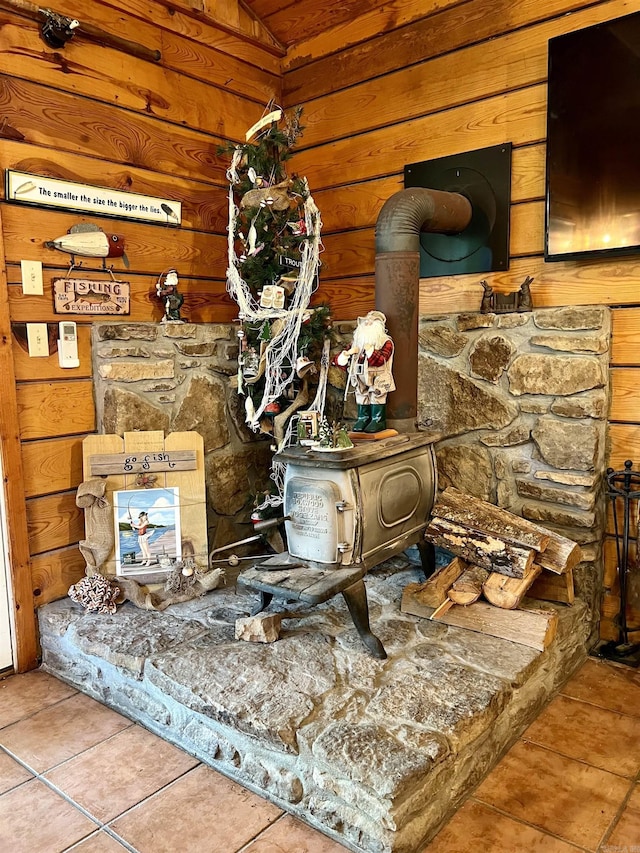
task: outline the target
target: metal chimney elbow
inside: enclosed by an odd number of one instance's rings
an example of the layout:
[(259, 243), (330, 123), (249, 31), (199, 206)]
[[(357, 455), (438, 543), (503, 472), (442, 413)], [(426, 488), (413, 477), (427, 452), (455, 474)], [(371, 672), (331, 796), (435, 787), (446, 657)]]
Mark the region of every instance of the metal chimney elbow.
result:
[(386, 201), (380, 212), (376, 225), (376, 253), (407, 251), (419, 251), (419, 236), (421, 231), (440, 233), (459, 233), (469, 224), (472, 213), (471, 202), (461, 194), (422, 188), (411, 188), (397, 192)]

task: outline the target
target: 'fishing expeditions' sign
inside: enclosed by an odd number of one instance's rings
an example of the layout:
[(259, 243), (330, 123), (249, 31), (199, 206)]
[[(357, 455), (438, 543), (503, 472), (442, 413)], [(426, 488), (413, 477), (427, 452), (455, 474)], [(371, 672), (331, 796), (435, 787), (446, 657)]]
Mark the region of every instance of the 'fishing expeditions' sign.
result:
[(106, 280), (102, 281), (74, 278), (58, 278), (53, 280), (54, 306), (54, 312), (58, 314), (106, 314), (125, 315), (130, 313), (130, 286), (129, 282), (114, 280)]
[(48, 207), (52, 207), (126, 219), (178, 226), (181, 222), (181, 202), (121, 191), (113, 189), (93, 186), (6, 169), (6, 199), (10, 201)]

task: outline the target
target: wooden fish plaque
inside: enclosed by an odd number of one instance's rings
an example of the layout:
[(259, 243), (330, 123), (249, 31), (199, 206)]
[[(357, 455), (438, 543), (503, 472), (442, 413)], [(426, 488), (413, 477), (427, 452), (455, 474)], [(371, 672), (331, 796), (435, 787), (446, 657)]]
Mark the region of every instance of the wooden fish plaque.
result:
[(58, 314), (125, 315), (130, 314), (130, 286), (129, 282), (114, 280), (94, 280), (75, 278), (58, 278), (53, 280), (54, 312)]
[(97, 454), (89, 456), (90, 473), (92, 477), (115, 474), (137, 474), (141, 473), (196, 470), (198, 465), (195, 451), (187, 450), (185, 451), (164, 451), (110, 454)]

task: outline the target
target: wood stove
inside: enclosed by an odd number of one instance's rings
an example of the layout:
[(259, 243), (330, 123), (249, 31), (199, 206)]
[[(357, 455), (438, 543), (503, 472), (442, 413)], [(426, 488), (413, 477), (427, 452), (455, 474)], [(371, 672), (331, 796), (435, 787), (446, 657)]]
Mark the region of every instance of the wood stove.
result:
[(399, 435), (380, 441), (367, 442), (348, 449), (330, 451), (296, 446), (280, 454), (287, 465), (284, 487), (284, 506), (288, 551), (261, 562), (241, 574), (238, 579), (239, 586), (259, 591), (261, 596), (258, 612), (267, 606), (274, 596), (316, 605), (338, 593), (343, 594), (356, 627), (368, 650), (376, 657), (387, 657), (382, 644), (370, 629), (364, 576), (368, 570), (417, 543), (421, 544), (436, 492), (436, 469), (431, 437), (417, 433)]

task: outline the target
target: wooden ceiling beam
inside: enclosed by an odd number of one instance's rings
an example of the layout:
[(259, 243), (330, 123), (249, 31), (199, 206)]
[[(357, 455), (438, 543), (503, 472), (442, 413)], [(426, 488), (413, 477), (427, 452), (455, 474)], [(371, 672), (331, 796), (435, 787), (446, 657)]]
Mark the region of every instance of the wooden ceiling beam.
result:
[(246, 39), (281, 57), (285, 56), (286, 48), (256, 14), (244, 0), (157, 0), (165, 7), (196, 17), (206, 23), (212, 24), (229, 33)]

